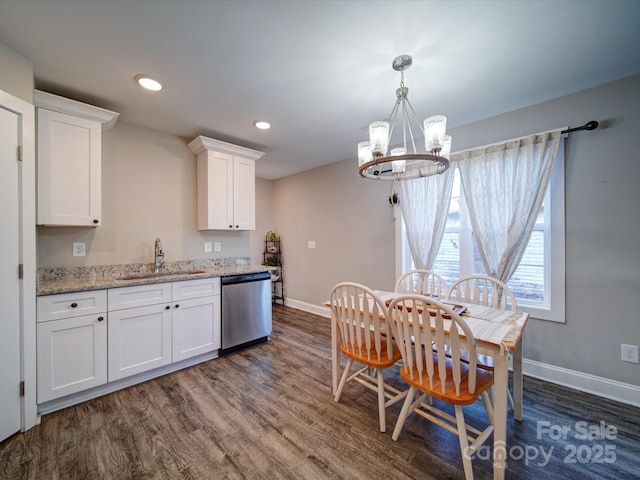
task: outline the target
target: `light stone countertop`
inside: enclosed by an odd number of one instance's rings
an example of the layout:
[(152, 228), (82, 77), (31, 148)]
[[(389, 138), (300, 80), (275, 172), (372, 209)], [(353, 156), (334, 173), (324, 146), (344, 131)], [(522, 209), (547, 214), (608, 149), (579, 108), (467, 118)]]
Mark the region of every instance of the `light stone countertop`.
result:
[(38, 296), (125, 287), (130, 286), (198, 279), (259, 272), (272, 271), (275, 267), (246, 263), (246, 259), (219, 259), (200, 261), (180, 261), (165, 265), (161, 270), (160, 274), (153, 274), (153, 267), (149, 264), (129, 264), (104, 266), (39, 269), (36, 290)]

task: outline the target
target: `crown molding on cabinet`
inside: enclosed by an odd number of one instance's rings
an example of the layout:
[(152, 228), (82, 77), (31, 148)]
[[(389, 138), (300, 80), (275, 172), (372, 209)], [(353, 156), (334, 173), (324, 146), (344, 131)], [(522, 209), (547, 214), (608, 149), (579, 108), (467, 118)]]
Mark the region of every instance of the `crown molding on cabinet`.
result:
[(256, 160), (262, 157), (265, 153), (236, 145), (202, 136), (198, 136), (187, 145), (195, 156), (206, 150), (211, 151), (215, 151), (225, 153), (232, 155), (237, 155), (250, 160)]
[(66, 98), (42, 91), (34, 90), (34, 100), (35, 106), (58, 112), (99, 122), (101, 123), (103, 132), (111, 129), (115, 126), (119, 113)]

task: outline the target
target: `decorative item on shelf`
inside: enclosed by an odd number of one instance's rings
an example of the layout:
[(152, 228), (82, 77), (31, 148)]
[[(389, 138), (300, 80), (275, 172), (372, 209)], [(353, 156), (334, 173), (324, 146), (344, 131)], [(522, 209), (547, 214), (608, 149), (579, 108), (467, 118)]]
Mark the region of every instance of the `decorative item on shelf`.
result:
[(272, 295), (272, 304), (279, 302), (284, 306), (284, 282), (283, 267), (282, 244), (279, 236), (274, 232), (270, 230), (265, 237), (265, 247), (263, 257), (263, 265), (275, 267), (271, 273)]
[[(412, 65), (412, 56), (402, 55), (395, 58), (392, 63), (393, 69), (401, 73), (400, 87), (396, 91), (396, 102), (387, 121), (375, 121), (369, 125), (369, 141), (358, 143), (358, 156), (359, 172), (362, 177), (381, 180), (402, 180), (429, 176), (442, 173), (448, 169), (451, 146), (451, 136), (446, 135), (446, 115), (437, 115), (425, 119), (422, 126), (408, 98), (408, 89), (404, 84), (404, 71)], [(388, 155), (388, 150), (399, 110), (402, 110), (402, 118), (400, 122), (402, 129), (402, 147), (392, 149)], [(424, 136), (426, 153), (418, 153), (416, 146), (410, 121), (410, 113)], [(409, 153), (407, 139), (414, 153)]]
[(276, 241), (279, 239), (278, 235), (274, 232), (270, 230), (270, 231), (267, 232), (266, 237), (266, 241), (267, 241), (271, 242)]
[(266, 257), (264, 263), (264, 265), (269, 266), (279, 266), (279, 259), (275, 257)]

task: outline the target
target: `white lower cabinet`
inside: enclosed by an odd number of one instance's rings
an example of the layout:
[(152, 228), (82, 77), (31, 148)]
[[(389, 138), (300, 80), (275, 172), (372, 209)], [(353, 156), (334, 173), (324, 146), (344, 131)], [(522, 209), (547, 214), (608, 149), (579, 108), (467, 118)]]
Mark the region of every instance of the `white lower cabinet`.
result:
[(108, 378), (110, 382), (167, 365), (172, 362), (171, 345), (171, 283), (162, 283), (110, 289), (108, 291), (109, 327), (108, 332)]
[(37, 353), (38, 397), (39, 404), (184, 360), (218, 350), (221, 345), (220, 277), (136, 286), (96, 291), (38, 297)]
[(220, 304), (220, 295), (216, 295), (182, 301), (174, 306), (172, 322), (173, 322), (173, 358), (174, 362), (219, 349), (221, 345)]
[(171, 349), (171, 306), (159, 304), (115, 311), (109, 313), (108, 343), (109, 347), (108, 360), (108, 378), (110, 382), (169, 364), (172, 360)]
[(38, 298), (37, 332), (37, 402), (43, 403), (107, 383), (107, 331), (106, 290), (77, 294), (54, 295)]

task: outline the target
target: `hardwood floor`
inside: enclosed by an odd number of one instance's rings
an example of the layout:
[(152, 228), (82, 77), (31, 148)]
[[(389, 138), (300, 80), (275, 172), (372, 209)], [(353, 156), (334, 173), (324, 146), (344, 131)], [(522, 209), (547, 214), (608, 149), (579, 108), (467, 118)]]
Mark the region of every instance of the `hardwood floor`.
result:
[[(331, 381), (329, 319), (277, 305), (274, 311), (274, 332), (269, 342), (42, 417), (42, 424), (0, 444), (0, 478), (15, 479), (458, 479), (464, 478), (457, 437), (415, 415), (409, 418), (397, 442), (390, 437), (402, 404), (391, 406), (387, 413), (388, 432), (379, 433), (375, 394), (354, 383), (346, 387), (340, 404), (333, 401), (330, 389)], [(640, 479), (640, 409), (621, 404), (525, 377), (525, 403), (523, 423), (508, 419), (509, 457), (507, 479)], [(492, 479), (491, 459), (476, 458), (473, 463), (476, 479)], [(467, 418), (487, 421), (480, 403), (465, 409)], [(592, 438), (581, 439), (582, 425), (575, 422), (584, 422)], [(388, 372), (388, 381), (402, 385), (397, 374)], [(601, 438), (601, 421), (609, 438)], [(561, 438), (561, 429), (570, 430)]]

